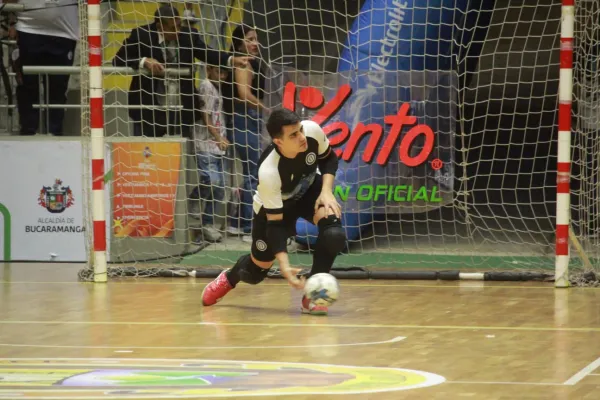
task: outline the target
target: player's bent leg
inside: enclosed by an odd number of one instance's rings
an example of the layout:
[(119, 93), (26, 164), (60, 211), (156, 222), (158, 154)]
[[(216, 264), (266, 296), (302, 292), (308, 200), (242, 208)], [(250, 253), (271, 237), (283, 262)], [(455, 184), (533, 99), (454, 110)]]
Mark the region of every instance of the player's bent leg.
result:
[(323, 208), (320, 208), (315, 215), (313, 222), (318, 226), (319, 232), (315, 246), (315, 250), (313, 256), (313, 264), (310, 272), (310, 276), (319, 273), (329, 273), (337, 256), (344, 248), (346, 244), (346, 235), (341, 223), (340, 219), (333, 215), (326, 216)]
[(211, 306), (218, 302), (241, 281), (242, 282), (255, 285), (263, 281), (267, 276), (269, 270), (273, 264), (273, 261), (268, 262), (256, 260), (252, 255), (247, 254), (240, 257), (234, 266), (229, 270), (224, 271), (213, 281), (206, 286), (202, 293), (202, 302), (204, 306)]
[[(346, 242), (346, 236), (340, 220), (334, 215), (326, 216), (324, 208), (320, 208), (315, 214), (313, 221), (318, 227), (319, 231), (313, 256), (313, 264), (310, 272), (309, 277), (318, 273), (329, 273), (338, 254), (344, 249)], [(309, 298), (303, 297), (302, 302), (302, 312), (314, 315), (326, 315), (329, 309), (325, 306), (318, 306), (311, 302)]]
[(256, 285), (263, 281), (267, 276), (269, 270), (273, 264), (273, 261), (268, 262), (260, 261), (250, 254), (241, 257), (236, 265), (228, 274), (230, 281), (233, 285), (235, 287), (239, 281), (252, 285)]

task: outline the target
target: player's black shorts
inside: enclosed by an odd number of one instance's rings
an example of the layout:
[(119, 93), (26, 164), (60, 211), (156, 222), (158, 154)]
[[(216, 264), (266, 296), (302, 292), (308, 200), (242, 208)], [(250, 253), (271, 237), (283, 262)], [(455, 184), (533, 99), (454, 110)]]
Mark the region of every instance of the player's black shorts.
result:
[[(300, 217), (312, 224), (315, 211), (314, 207), (322, 189), (322, 179), (321, 175), (317, 174), (314, 181), (303, 196), (296, 200), (292, 200), (284, 201), (283, 214), (284, 226), (286, 230), (286, 239), (296, 235), (296, 222)], [(260, 261), (268, 262), (273, 261), (275, 257), (268, 245), (266, 233), (267, 227), (267, 217), (264, 208), (261, 208), (258, 214), (253, 213), (252, 232), (252, 241), (251, 252), (254, 258)]]

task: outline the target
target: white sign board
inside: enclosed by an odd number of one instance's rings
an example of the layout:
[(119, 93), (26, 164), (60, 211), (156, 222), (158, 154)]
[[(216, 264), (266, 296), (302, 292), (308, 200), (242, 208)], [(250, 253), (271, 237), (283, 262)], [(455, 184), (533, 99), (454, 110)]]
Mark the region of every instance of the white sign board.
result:
[[(5, 207), (10, 217), (10, 260), (62, 261), (86, 261), (85, 240), (85, 230), (83, 222), (82, 159), (82, 147), (79, 141), (0, 141), (0, 204)], [(2, 259), (6, 259), (4, 245), (6, 238), (3, 232), (1, 238)], [(4, 231), (8, 219), (2, 216), (0, 230)]]

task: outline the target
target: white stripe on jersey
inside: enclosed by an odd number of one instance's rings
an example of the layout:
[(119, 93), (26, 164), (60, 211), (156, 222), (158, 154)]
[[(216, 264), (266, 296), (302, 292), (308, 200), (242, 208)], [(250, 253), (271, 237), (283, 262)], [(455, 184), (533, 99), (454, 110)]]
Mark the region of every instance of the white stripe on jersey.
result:
[(318, 155), (322, 157), (329, 147), (329, 141), (327, 137), (321, 127), (315, 122), (308, 120), (306, 120), (301, 122), (305, 136), (310, 137), (314, 139), (318, 142)]
[(258, 172), (258, 184), (257, 191), (253, 197), (253, 209), (258, 214), (262, 206), (267, 209), (279, 209), (283, 208), (283, 201), (281, 189), (282, 185), (278, 167), (280, 159), (280, 155), (275, 151), (271, 151), (271, 152), (262, 163)]

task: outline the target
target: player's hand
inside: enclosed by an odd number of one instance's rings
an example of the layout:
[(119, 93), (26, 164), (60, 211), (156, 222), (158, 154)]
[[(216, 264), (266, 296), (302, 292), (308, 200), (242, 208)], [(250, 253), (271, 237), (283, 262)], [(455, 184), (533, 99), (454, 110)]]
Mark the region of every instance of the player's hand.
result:
[(335, 198), (332, 192), (322, 192), (318, 198), (315, 204), (315, 211), (316, 213), (320, 206), (324, 207), (327, 216), (331, 215), (335, 215), (337, 218), (341, 218), (341, 207)]
[(297, 276), (302, 270), (298, 268), (292, 268), (285, 266), (280, 265), (280, 271), (287, 280), (290, 285), (296, 289), (302, 290), (304, 288), (306, 279), (303, 277), (298, 278)]

